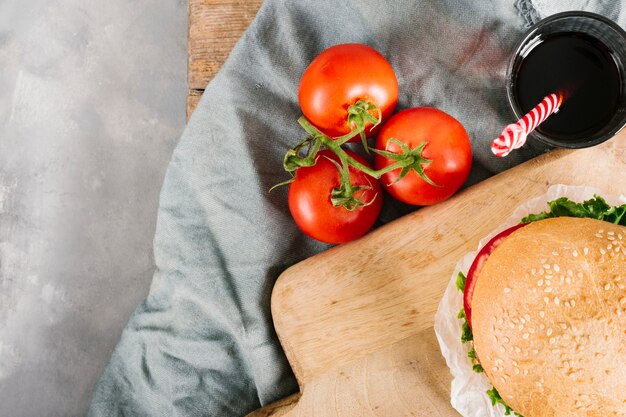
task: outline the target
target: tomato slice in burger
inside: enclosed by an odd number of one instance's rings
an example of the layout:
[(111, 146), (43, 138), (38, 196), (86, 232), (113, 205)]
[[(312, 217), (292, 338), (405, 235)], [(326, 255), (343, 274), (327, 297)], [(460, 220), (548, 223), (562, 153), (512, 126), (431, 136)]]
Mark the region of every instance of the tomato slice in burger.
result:
[(471, 321), (471, 307), (473, 294), (476, 283), (484, 264), (490, 255), (504, 240), (507, 237), (516, 230), (530, 223), (522, 223), (509, 228), (501, 232), (492, 238), (479, 252), (473, 262), (468, 272), (464, 290), (464, 308), (467, 321), (471, 329), (472, 326)]

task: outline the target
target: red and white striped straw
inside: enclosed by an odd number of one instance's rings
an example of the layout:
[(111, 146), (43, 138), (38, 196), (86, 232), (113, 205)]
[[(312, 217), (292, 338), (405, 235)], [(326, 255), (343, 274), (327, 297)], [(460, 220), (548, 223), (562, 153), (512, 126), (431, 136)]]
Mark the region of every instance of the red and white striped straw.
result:
[(524, 145), (529, 134), (540, 124), (559, 109), (564, 99), (564, 94), (560, 92), (556, 92), (547, 96), (535, 107), (514, 124), (507, 125), (500, 136), (492, 142), (491, 149), (494, 154), (499, 157), (507, 156), (512, 150), (517, 149)]

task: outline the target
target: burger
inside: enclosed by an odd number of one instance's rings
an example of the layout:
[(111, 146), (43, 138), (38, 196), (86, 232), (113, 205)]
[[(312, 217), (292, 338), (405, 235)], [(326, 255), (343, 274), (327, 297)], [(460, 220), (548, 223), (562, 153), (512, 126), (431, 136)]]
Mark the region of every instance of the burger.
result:
[(468, 345), (468, 360), (472, 363), (474, 371), (485, 374), (493, 388), (486, 393), (493, 404), (502, 403), (506, 413), (526, 417), (561, 417), (582, 416), (589, 417), (626, 416), (626, 206), (610, 207), (599, 196), (591, 200), (578, 204), (563, 198), (550, 203), (550, 211), (527, 217), (519, 224), (495, 236), (481, 249), (468, 271), (467, 276), (459, 274), (456, 285), (463, 293), (463, 308), (459, 314), (463, 329), (461, 341)]

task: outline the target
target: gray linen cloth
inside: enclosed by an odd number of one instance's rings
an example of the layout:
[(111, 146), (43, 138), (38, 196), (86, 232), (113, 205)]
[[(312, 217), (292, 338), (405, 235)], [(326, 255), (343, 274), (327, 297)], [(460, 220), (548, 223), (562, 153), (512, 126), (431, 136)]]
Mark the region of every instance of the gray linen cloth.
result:
[[(474, 164), (468, 184), (475, 183), (547, 150), (534, 142), (504, 159), (495, 158), (489, 150), (490, 141), (499, 134), (504, 125), (513, 121), (506, 105), (504, 83), (506, 65), (514, 45), (528, 24), (539, 18), (566, 9), (583, 9), (600, 12), (624, 25), (621, 3), (584, 1), (520, 1), (432, 0), (412, 1), (348, 0), (344, 1), (266, 0), (257, 16), (203, 96), (174, 153), (162, 189), (154, 247), (157, 270), (148, 296), (134, 312), (95, 390), (88, 416), (239, 416), (296, 391), (298, 387), (273, 330), (269, 306), (271, 290), (277, 276), (289, 265), (328, 248), (300, 234), (288, 213), (286, 187), (268, 194), (270, 186), (287, 178), (281, 167), (283, 154), (304, 135), (296, 122), (300, 114), (297, 98), (298, 80), (309, 62), (322, 50), (336, 43), (365, 42), (386, 56), (395, 70), (400, 84), (399, 110), (414, 106), (435, 106), (453, 115), (467, 128), (473, 144)], [(415, 209), (387, 199), (379, 225)]]

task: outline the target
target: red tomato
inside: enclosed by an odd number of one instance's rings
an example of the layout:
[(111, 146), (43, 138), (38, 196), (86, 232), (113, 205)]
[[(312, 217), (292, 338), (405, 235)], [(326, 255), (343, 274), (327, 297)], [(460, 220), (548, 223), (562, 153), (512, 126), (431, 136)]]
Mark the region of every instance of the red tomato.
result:
[[(304, 233), (317, 240), (328, 243), (336, 244), (351, 241), (363, 235), (371, 228), (378, 217), (382, 204), (382, 190), (377, 180), (360, 171), (350, 167), (349, 172), (352, 185), (370, 187), (370, 189), (362, 189), (354, 193), (356, 197), (369, 204), (350, 210), (340, 206), (334, 207), (331, 201), (331, 193), (333, 189), (340, 186), (340, 175), (338, 169), (328, 158), (338, 162), (338, 157), (330, 151), (324, 149), (318, 153), (316, 164), (310, 167), (301, 167), (296, 171), (295, 180), (290, 184), (288, 196), (289, 209), (297, 225)], [(363, 164), (370, 166), (363, 158), (356, 154), (346, 150), (347, 154)]]
[(509, 228), (501, 232), (491, 239), (479, 252), (473, 262), (468, 272), (466, 279), (464, 293), (464, 309), (467, 321), (471, 329), (472, 306), (471, 308), (473, 294), (478, 277), (486, 261), (491, 254), (504, 240), (507, 237), (516, 230), (530, 223), (523, 223)]
[[(432, 161), (421, 164), (427, 177), (437, 185), (431, 185), (414, 170), (409, 171), (405, 177), (397, 181), (402, 169), (393, 170), (381, 176), (381, 183), (393, 197), (408, 204), (419, 205), (432, 205), (449, 198), (462, 186), (470, 172), (472, 160), (472, 149), (468, 135), (461, 123), (440, 109), (422, 107), (404, 110), (391, 117), (381, 129), (376, 142), (376, 149), (388, 151), (395, 154), (402, 153), (400, 146), (389, 139), (395, 138), (414, 149), (426, 142), (421, 156)], [(396, 162), (378, 154), (375, 157), (375, 166), (378, 171)]]
[[(392, 68), (388, 61), (379, 53), (371, 47), (361, 44), (339, 44), (326, 49), (315, 58), (304, 72), (300, 83), (298, 95), (300, 105), (305, 117), (315, 126), (330, 138), (345, 135), (355, 128), (348, 123), (348, 108), (360, 100), (376, 105), (381, 110), (383, 121), (392, 114), (398, 98), (398, 83)], [(377, 129), (371, 130), (372, 123), (366, 122), (365, 127), (366, 136), (371, 136)], [(370, 111), (372, 115), (378, 117), (377, 113)], [(357, 136), (351, 140), (358, 140)]]

